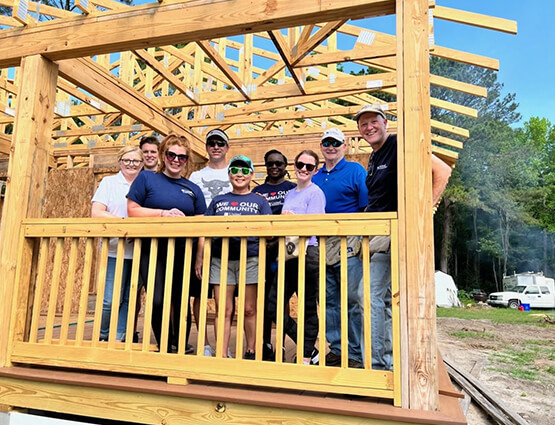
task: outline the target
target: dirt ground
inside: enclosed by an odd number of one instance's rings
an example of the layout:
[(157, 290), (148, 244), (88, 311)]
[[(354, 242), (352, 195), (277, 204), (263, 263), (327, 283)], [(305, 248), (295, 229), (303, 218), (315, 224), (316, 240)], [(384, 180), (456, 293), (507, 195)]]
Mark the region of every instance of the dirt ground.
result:
[[(495, 324), (487, 320), (467, 320), (451, 318), (438, 318), (438, 345), (442, 356), (460, 370), (470, 373), (487, 389), (496, 395), (500, 400), (532, 425), (555, 425), (555, 326), (543, 327), (527, 325)], [(507, 357), (522, 350), (526, 341), (535, 341), (547, 355), (533, 357), (524, 368), (530, 370), (532, 380), (509, 376), (510, 372), (514, 373), (517, 368), (511, 361), (506, 361)], [(485, 413), (473, 401), (468, 408), (467, 417), (468, 425), (478, 425), (495, 424)]]

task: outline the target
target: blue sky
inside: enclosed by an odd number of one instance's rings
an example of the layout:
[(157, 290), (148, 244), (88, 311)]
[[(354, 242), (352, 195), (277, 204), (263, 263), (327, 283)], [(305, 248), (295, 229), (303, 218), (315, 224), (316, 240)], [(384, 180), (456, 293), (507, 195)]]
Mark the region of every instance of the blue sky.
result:
[(436, 4), (517, 21), (518, 25), (518, 34), (514, 35), (437, 20), (435, 22), (436, 42), (441, 45), (499, 59), (501, 65), (497, 80), (504, 84), (505, 93), (516, 93), (522, 120), (516, 125), (520, 126), (532, 116), (545, 117), (555, 124), (555, 85), (553, 81), (555, 66), (555, 53), (553, 45), (555, 44), (555, 0), (530, 0), (525, 2), (514, 0), (436, 0)]

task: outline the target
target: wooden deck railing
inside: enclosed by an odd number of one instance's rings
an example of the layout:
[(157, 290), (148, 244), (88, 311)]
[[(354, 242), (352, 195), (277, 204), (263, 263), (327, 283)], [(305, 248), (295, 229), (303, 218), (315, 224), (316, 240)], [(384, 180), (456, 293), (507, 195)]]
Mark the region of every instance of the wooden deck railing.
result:
[[(65, 367), (82, 369), (164, 376), (171, 382), (187, 383), (187, 379), (193, 379), (370, 396), (393, 399), (395, 405), (400, 405), (400, 352), (397, 219), (393, 213), (278, 216), (191, 217), (177, 219), (33, 219), (24, 221), (20, 244), (9, 353), (11, 363)], [(200, 322), (196, 352), (185, 355), (185, 323), (190, 302), (182, 302), (180, 316), (181, 330), (176, 354), (164, 349), (168, 337), (167, 326), (162, 325), (161, 351), (146, 336), (141, 343), (134, 343), (129, 336), (124, 343), (115, 340), (118, 306), (113, 302), (108, 342), (99, 341), (106, 265), (108, 256), (106, 242), (98, 249), (98, 240), (119, 237), (113, 300), (119, 299), (121, 287), (124, 239), (134, 238), (129, 308), (126, 335), (132, 335), (139, 276), (141, 238), (151, 238), (150, 263), (156, 260), (158, 239), (168, 237), (167, 262), (173, 264), (175, 238), (185, 238), (184, 269), (188, 270), (194, 258), (192, 251), (193, 238), (205, 236), (203, 269), (208, 271), (211, 247), (210, 238), (223, 237), (222, 259), (227, 251), (227, 237), (242, 237), (240, 263), (246, 265), (246, 236), (260, 237), (256, 331), (256, 360), (242, 360), (243, 338), (245, 278), (243, 272), (240, 277), (237, 316), (236, 358), (203, 357), (207, 312), (208, 272), (203, 273)], [(299, 235), (303, 239), (314, 235), (319, 238), (320, 261), (319, 290), (319, 336), (317, 347), (321, 353), (319, 366), (302, 364), (302, 343), (297, 345), (297, 363), (286, 363), (281, 355), (283, 340), (283, 287), (285, 240), (287, 235)], [(363, 369), (348, 368), (345, 355), (341, 367), (325, 366), (326, 341), (325, 300), (326, 291), (325, 268), (326, 236), (341, 236), (341, 319), (342, 351), (347, 353), (347, 265), (346, 236), (362, 236), (363, 281), (364, 289), (363, 336), (366, 355)], [(369, 237), (390, 234), (392, 257), (393, 371), (372, 370), (371, 361)], [(276, 361), (262, 361), (262, 345), (266, 243), (268, 238), (279, 238), (277, 321), (275, 335)], [(304, 292), (305, 261), (299, 261), (298, 341), (303, 341)], [(153, 299), (153, 275), (149, 272), (142, 334), (150, 336)], [(167, 273), (162, 321), (168, 325), (171, 306), (169, 294), (173, 277)], [(183, 273), (183, 301), (188, 300), (189, 274)], [(222, 337), (216, 341), (216, 353), (222, 355)], [(216, 318), (223, 325), (223, 314)]]

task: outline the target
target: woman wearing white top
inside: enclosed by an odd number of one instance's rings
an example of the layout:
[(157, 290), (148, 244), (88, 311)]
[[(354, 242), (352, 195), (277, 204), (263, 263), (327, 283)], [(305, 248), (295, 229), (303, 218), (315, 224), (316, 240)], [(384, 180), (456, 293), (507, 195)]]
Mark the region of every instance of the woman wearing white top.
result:
[[(130, 186), (142, 169), (144, 160), (142, 151), (137, 146), (126, 146), (119, 151), (117, 157), (120, 170), (118, 174), (103, 178), (92, 199), (91, 218), (118, 218), (127, 217), (127, 194)], [(115, 274), (117, 247), (118, 238), (111, 238), (109, 244), (108, 262), (106, 268), (106, 275), (100, 335), (100, 340), (107, 340), (108, 338)], [(133, 251), (133, 246), (129, 240), (125, 246), (124, 263), (121, 287), (121, 293), (118, 316), (116, 340), (124, 340), (126, 328), (129, 297), (131, 266)]]

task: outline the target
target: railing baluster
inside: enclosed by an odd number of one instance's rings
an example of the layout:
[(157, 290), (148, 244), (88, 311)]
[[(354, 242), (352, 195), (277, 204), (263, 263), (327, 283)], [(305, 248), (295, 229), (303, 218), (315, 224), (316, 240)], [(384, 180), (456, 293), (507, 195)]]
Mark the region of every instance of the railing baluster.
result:
[(131, 345), (133, 342), (134, 332), (136, 331), (135, 326), (135, 315), (137, 304), (141, 302), (138, 291), (139, 275), (142, 240), (139, 238), (135, 238), (134, 243), (133, 256), (131, 270), (131, 282), (130, 282), (128, 311), (126, 325), (126, 333), (125, 350), (127, 351), (131, 350)]
[(42, 301), (46, 272), (50, 239), (45, 237), (41, 239), (39, 251), (39, 258), (35, 289), (33, 300), (32, 315), (30, 330), (29, 342), (34, 343), (38, 342), (37, 339), (40, 320)]
[[(209, 287), (209, 281), (211, 261), (211, 250), (212, 238), (204, 238), (203, 260), (202, 275), (200, 310), (200, 317), (198, 325), (198, 330), (197, 347), (206, 345), (207, 304)], [(217, 349), (218, 341), (216, 341), (216, 356), (221, 358), (221, 349), (219, 356)]]
[(116, 263), (115, 267), (114, 280), (112, 284), (112, 299), (109, 326), (108, 349), (114, 349), (116, 344), (118, 320), (119, 316), (120, 302), (123, 283), (123, 272), (124, 262), (125, 244), (126, 242), (124, 238), (118, 238), (118, 241), (116, 255)]
[(51, 344), (53, 335), (54, 324), (59, 288), (61, 267), (62, 265), (64, 242), (64, 238), (56, 238), (56, 244), (53, 265), (52, 277), (49, 300), (47, 317), (45, 329), (45, 336), (44, 340), (46, 344)]
[(97, 289), (92, 337), (92, 346), (96, 348), (99, 344), (100, 332), (101, 324), (102, 306), (105, 288), (106, 272), (108, 258), (109, 238), (101, 238), (101, 253), (98, 268), (97, 282), (96, 289)]
[(318, 307), (319, 319), (319, 351), (320, 355), (319, 366), (325, 367), (326, 341), (326, 237), (319, 237), (319, 281), (318, 285), (319, 291), (319, 303)]
[(275, 354), (277, 363), (283, 363), (284, 317), (284, 299), (285, 265), (284, 257), (285, 255), (285, 237), (280, 237), (278, 244), (278, 254), (277, 289), (276, 312), (276, 335)]
[[(147, 296), (146, 298), (144, 319), (143, 326), (143, 331), (142, 352), (149, 352), (152, 325), (151, 324), (153, 309), (154, 290), (155, 282), (156, 268), (158, 252), (158, 238), (152, 238), (150, 241), (150, 249), (148, 267), (148, 273), (146, 289)], [(161, 346), (159, 350), (163, 350)]]
[(363, 236), (361, 249), (362, 251), (363, 279), (362, 283), (363, 287), (363, 309), (362, 313), (363, 333), (363, 343), (364, 351), (363, 356), (365, 369), (371, 369), (372, 365), (372, 355), (371, 332), (371, 306), (370, 299), (371, 293), (370, 280), (371, 276), (370, 263), (369, 240), (369, 236)]
[[(400, 298), (399, 275), (398, 231), (398, 221), (391, 221), (390, 237), (391, 267), (392, 315), (393, 371), (393, 381), (394, 403), (397, 407), (401, 405), (401, 344), (400, 315)], [(404, 363), (408, 368), (408, 362)]]
[(305, 237), (299, 237), (299, 247), (300, 247), (298, 259), (298, 275), (297, 296), (298, 300), (297, 307), (297, 345), (296, 349), (297, 355), (297, 364), (303, 364), (304, 353), (305, 315), (306, 314), (305, 307), (306, 294), (305, 275), (305, 268), (306, 250), (303, 248), (306, 246), (307, 238)]
[(93, 261), (94, 238), (87, 238), (85, 245), (85, 252), (83, 270), (82, 279), (82, 283), (79, 306), (75, 343), (76, 346), (81, 346), (83, 342), (85, 322), (88, 306), (88, 297)]
[(347, 238), (343, 235), (340, 239), (340, 278), (341, 282), (340, 287), (341, 321), (340, 328), (341, 326), (341, 367), (346, 368), (348, 367), (348, 360), (349, 356), (348, 345), (348, 276), (347, 249)]
[(259, 361), (262, 360), (263, 347), (263, 340), (265, 313), (265, 301), (266, 293), (265, 295), (266, 283), (265, 279), (266, 277), (266, 238), (259, 238), (259, 252), (258, 275), (257, 300), (256, 309), (257, 309), (256, 324), (256, 334), (255, 355), (255, 359)]
[(172, 300), (173, 278), (173, 274), (175, 250), (175, 238), (168, 238), (167, 242), (166, 259), (166, 264), (164, 284), (164, 291), (162, 313), (161, 335), (159, 343), (160, 343), (160, 353), (166, 353), (169, 340), (169, 331), (171, 327)]
[(245, 320), (245, 303), (246, 281), (247, 253), (247, 238), (242, 236), (240, 246), (239, 272), (238, 293), (237, 317), (236, 332), (236, 358), (239, 359), (243, 358), (243, 342), (245, 334), (244, 330)]
[(180, 332), (178, 338), (177, 354), (184, 355), (186, 350), (187, 320), (188, 311), (190, 307), (189, 297), (191, 274), (187, 271), (192, 270), (193, 274), (195, 272), (194, 268), (191, 268), (191, 263), (193, 258), (193, 242), (192, 238), (187, 238), (185, 242), (185, 248), (183, 264), (184, 264), (184, 269), (182, 283), (181, 306), (178, 318), (180, 321)]
[(66, 278), (65, 294), (63, 308), (62, 321), (59, 340), (61, 345), (65, 345), (68, 338), (69, 323), (71, 316), (72, 301), (75, 281), (75, 275), (77, 255), (77, 251), (79, 239), (76, 237), (71, 238), (67, 277)]
[[(219, 300), (218, 304), (217, 327), (216, 356), (219, 357), (227, 357), (227, 353), (223, 353), (223, 347), (225, 328), (225, 312), (226, 308), (227, 278), (228, 267), (229, 247), (229, 238), (227, 237), (222, 238), (221, 257), (220, 282), (219, 292), (218, 296)], [(199, 356), (203, 354), (203, 347), (199, 345), (197, 352)], [(228, 340), (228, 349), (231, 343)], [(232, 316), (231, 320), (233, 320)]]

